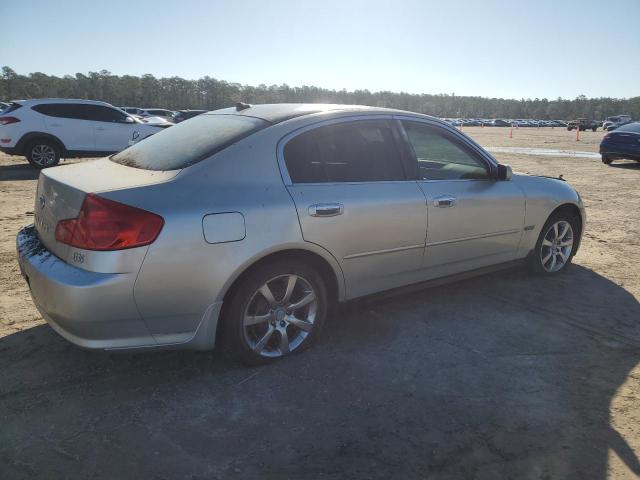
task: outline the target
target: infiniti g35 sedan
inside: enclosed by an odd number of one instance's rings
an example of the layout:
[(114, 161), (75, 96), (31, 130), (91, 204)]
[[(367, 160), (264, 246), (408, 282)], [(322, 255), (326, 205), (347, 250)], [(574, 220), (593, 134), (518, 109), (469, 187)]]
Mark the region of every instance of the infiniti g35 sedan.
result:
[(579, 194), (563, 180), (514, 174), (461, 132), (439, 119), (403, 111), (359, 106), (300, 104), (240, 105), (196, 116), (106, 159), (42, 170), (39, 177), (35, 206), (35, 224), (24, 228), (17, 236), (18, 260), (36, 305), (53, 330), (79, 346), (96, 349), (173, 348), (210, 349), (218, 342), (247, 364), (263, 363), (303, 350), (318, 337), (331, 304), (398, 287), (521, 260), (541, 275), (555, 275), (567, 269), (579, 246), (586, 216)]

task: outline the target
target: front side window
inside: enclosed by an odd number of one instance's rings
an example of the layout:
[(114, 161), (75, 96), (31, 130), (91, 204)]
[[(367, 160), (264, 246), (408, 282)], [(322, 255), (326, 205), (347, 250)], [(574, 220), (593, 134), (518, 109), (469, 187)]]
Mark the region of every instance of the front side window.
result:
[(450, 180), (473, 179), (489, 179), (489, 173), (486, 164), (473, 153), (463, 146), (454, 138), (443, 130), (420, 123), (403, 121), (404, 128), (417, 159), (417, 179), (422, 180)]
[(289, 141), (284, 148), (284, 157), (286, 166), (293, 183), (362, 182), (406, 180), (390, 123), (383, 120), (365, 120), (341, 123), (319, 127), (301, 134)]
[(127, 115), (117, 109), (99, 105), (83, 105), (86, 119), (95, 121), (125, 123)]

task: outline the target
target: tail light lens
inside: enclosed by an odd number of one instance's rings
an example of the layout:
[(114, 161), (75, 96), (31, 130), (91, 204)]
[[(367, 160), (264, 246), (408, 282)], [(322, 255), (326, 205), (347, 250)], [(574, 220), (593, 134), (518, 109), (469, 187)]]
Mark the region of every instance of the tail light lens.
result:
[(56, 226), (55, 235), (57, 241), (79, 248), (90, 250), (108, 251), (132, 248), (151, 244), (158, 236), (164, 224), (163, 218), (153, 213), (100, 197), (93, 194), (87, 194), (77, 218), (58, 221)]
[(10, 116), (6, 116), (8, 117), (0, 117), (0, 125), (6, 125), (20, 122), (20, 119)]

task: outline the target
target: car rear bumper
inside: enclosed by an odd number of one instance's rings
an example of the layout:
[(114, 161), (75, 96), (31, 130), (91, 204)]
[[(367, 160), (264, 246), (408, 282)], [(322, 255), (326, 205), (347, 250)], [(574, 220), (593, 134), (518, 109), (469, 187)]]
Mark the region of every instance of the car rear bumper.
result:
[(604, 142), (600, 144), (599, 153), (602, 155), (608, 155), (609, 157), (616, 158), (616, 157), (634, 159), (640, 159), (640, 148), (634, 145), (615, 143)]
[(81, 347), (93, 349), (114, 349), (158, 346), (137, 310), (133, 296), (133, 289), (136, 277), (136, 273), (96, 273), (77, 268), (63, 261), (48, 251), (40, 241), (34, 227), (30, 225), (19, 232), (16, 239), (17, 255), (21, 272), (28, 284), (34, 303), (44, 318), (56, 332), (69, 341)]

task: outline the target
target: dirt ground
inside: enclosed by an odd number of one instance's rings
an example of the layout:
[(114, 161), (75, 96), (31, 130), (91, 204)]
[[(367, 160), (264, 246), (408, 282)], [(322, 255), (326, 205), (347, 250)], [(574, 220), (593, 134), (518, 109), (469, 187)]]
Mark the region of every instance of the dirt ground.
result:
[[(65, 342), (46, 325), (33, 306), (15, 259), (15, 234), (21, 226), (31, 223), (37, 174), (22, 158), (0, 156), (0, 478), (156, 479), (263, 478), (328, 478), (627, 479), (640, 475), (640, 163), (621, 161), (606, 167), (598, 159), (494, 153), (518, 172), (556, 176), (561, 174), (583, 195), (588, 217), (583, 243), (571, 269), (555, 279), (542, 279), (517, 268), (422, 291), (352, 303), (331, 315), (320, 343), (306, 353), (268, 367), (245, 369), (215, 353), (175, 352), (112, 354), (83, 351)], [(560, 129), (518, 129), (509, 139), (509, 128), (465, 128), (465, 132), (485, 147), (523, 147), (596, 152), (603, 133), (583, 132), (578, 143), (573, 132)]]

